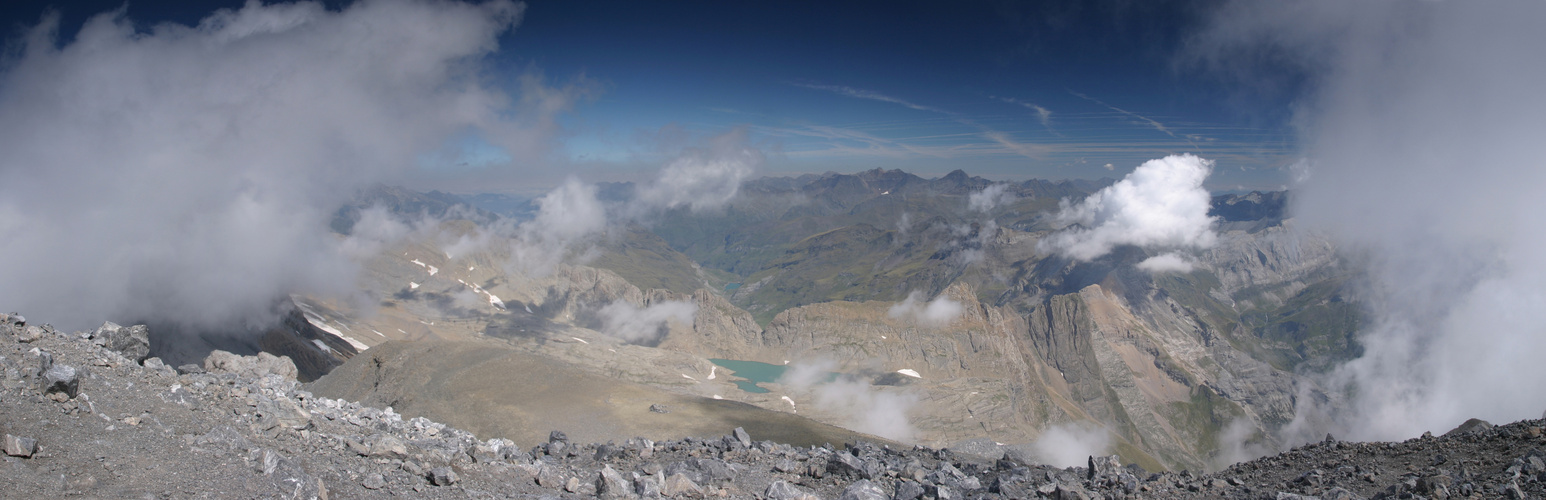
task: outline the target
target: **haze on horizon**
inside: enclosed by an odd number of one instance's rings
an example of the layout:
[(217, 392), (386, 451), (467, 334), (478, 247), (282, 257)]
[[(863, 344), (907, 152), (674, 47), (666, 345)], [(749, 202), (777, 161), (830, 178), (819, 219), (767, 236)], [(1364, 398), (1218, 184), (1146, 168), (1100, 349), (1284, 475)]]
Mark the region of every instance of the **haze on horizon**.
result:
[(1531, 146), (1546, 133), (1546, 102), (1534, 87), (1546, 70), (1532, 51), (1546, 43), (1536, 25), (1546, 8), (1539, 2), (1295, 2), (1269, 5), (1234, 2), (764, 4), (753, 5), (375, 0), (344, 5), (305, 3), (210, 5), (178, 2), (7, 8), (0, 92), (0, 304), (76, 327), (107, 317), (169, 317), (192, 326), (261, 320), (275, 295), (347, 291), (354, 267), (347, 250), (372, 243), (332, 239), (325, 222), (357, 190), (379, 183), (462, 192), (542, 192), (542, 214), (513, 231), (532, 246), (527, 263), (550, 266), (558, 250), (616, 221), (595, 210), (596, 181), (635, 180), (644, 194), (628, 213), (722, 205), (754, 176), (898, 167), (930, 178), (958, 168), (994, 179), (1125, 177), (1147, 161), (1188, 153), (1212, 163), (1204, 186), (1215, 190), (1294, 187), (1300, 220), (1370, 260), (1373, 324), (1365, 335), (1369, 353), (1332, 374), (1356, 401), (1351, 415), (1302, 415), (1306, 433), (1335, 428), (1354, 438), (1401, 438), (1475, 416), (1501, 421), (1537, 416), (1546, 400), (1492, 382), (1512, 379), (1520, 389), (1546, 383), (1546, 319), (1526, 313), (1546, 302), (1546, 258), (1541, 257), (1546, 179)]

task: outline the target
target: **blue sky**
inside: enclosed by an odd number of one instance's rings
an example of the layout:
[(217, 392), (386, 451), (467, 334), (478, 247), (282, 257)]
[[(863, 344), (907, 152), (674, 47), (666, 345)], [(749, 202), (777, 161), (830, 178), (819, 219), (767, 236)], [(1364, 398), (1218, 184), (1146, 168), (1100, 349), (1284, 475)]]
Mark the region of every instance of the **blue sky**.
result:
[[(1209, 15), (1213, 2), (690, 2), (564, 1), (530, 0), (520, 25), (501, 39), (501, 49), (491, 61), (495, 79), (538, 72), (555, 85), (582, 80), (594, 90), (559, 121), (565, 130), (550, 166), (598, 178), (631, 178), (654, 169), (683, 145), (738, 128), (768, 156), (761, 173), (775, 175), (899, 168), (931, 178), (958, 169), (994, 179), (1119, 177), (1143, 161), (1172, 153), (1193, 152), (1218, 162), (1210, 186), (1216, 189), (1276, 188), (1288, 181), (1283, 167), (1295, 160), (1286, 103), (1240, 93), (1178, 57), (1190, 33)], [(144, 27), (167, 21), (192, 24), (219, 6), (240, 6), (239, 2), (141, 2), (128, 3), (128, 16)], [(87, 15), (119, 7), (119, 2), (58, 3), (65, 33), (72, 32)], [(6, 6), (5, 24), (14, 27), (36, 22), (43, 6)], [(508, 157), (496, 153), (479, 155), (497, 162)]]

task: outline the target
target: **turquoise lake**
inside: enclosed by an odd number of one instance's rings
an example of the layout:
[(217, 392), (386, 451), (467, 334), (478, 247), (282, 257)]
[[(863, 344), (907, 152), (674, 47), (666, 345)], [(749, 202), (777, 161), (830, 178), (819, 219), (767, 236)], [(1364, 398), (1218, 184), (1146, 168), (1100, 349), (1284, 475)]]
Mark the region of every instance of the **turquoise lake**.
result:
[(738, 377), (745, 380), (730, 380), (742, 390), (751, 393), (768, 393), (768, 389), (760, 387), (758, 383), (773, 383), (784, 374), (787, 368), (783, 365), (776, 365), (758, 362), (722, 359), (710, 359), (711, 362), (730, 371), (733, 376)]

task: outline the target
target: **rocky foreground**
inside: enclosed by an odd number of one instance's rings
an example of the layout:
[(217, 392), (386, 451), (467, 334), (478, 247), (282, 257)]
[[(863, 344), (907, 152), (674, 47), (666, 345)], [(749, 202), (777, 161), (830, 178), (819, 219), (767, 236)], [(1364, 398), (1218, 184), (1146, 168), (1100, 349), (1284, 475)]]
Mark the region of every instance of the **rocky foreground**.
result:
[(516, 443), (496, 437), (486, 440), (435, 422), (344, 401), (315, 397), (295, 381), (295, 367), (287, 358), (238, 356), (216, 351), (200, 365), (169, 367), (150, 357), (145, 328), (107, 324), (93, 331), (68, 333), (28, 323), (15, 314), (0, 316), (0, 421), (5, 458), (0, 474), (7, 498), (101, 497), (106, 498), (368, 498), (395, 496), (434, 498), (696, 498), (841, 499), (992, 498), (1539, 498), (1546, 494), (1546, 443), (1539, 420), (1496, 426), (1474, 420), (1441, 437), (1428, 436), (1399, 443), (1322, 442), (1234, 466), (1214, 474), (1145, 471), (1111, 457), (1091, 457), (1087, 467), (1055, 468), (1010, 455), (994, 460), (926, 448), (894, 449), (867, 443), (801, 448), (757, 439), (736, 428), (724, 436), (655, 442), (640, 438), (602, 444), (572, 443), (558, 430), (542, 443)]

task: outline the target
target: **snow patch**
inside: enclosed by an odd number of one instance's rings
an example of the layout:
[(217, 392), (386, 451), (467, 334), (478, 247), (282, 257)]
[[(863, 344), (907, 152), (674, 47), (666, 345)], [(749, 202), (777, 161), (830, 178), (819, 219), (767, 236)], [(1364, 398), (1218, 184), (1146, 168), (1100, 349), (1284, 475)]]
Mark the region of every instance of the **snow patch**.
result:
[(585, 344), (589, 344), (589, 342), (583, 339), (576, 337), (570, 337), (573, 339), (577, 341)]
[(430, 265), (432, 266), (427, 266), (428, 272), (428, 274), (432, 276), (438, 273), (438, 268), (435, 268), (437, 267)]
[(716, 378), (716, 374), (717, 366), (711, 366), (711, 373), (706, 378), (712, 380)]
[(916, 378), (921, 378), (921, 375), (916, 371), (912, 369), (904, 369), (906, 368), (895, 371), (897, 373), (911, 377)]
[(488, 297), (490, 304), (500, 309), (505, 309), (504, 303), (496, 296), (492, 294), (488, 294)]
[(689, 375), (685, 374), (681, 374), (681, 376), (687, 379), (692, 380), (696, 382), (698, 380), (697, 379)]
[(409, 285), (410, 289), (416, 289), (420, 287), (421, 285), (415, 282), (410, 282)]

